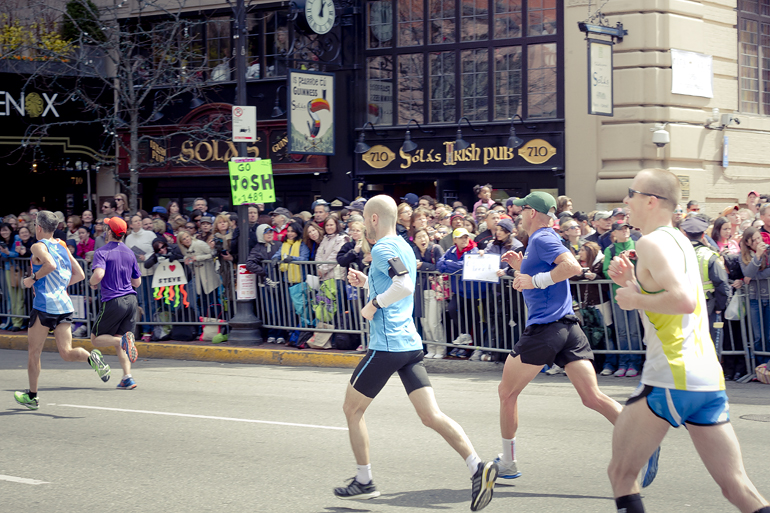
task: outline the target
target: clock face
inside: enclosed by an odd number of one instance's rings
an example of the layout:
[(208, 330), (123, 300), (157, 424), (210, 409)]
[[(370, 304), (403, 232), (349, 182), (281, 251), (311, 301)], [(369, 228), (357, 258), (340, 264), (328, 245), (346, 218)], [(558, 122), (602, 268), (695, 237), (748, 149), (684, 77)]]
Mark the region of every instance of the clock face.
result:
[(305, 9), (305, 15), (307, 23), (311, 30), (318, 34), (325, 34), (329, 32), (333, 26), (336, 16), (335, 6), (333, 0), (306, 0)]
[(370, 15), (369, 24), (373, 35), (381, 42), (386, 42), (392, 40), (393, 31), (392, 4), (392, 0), (383, 0), (370, 3)]

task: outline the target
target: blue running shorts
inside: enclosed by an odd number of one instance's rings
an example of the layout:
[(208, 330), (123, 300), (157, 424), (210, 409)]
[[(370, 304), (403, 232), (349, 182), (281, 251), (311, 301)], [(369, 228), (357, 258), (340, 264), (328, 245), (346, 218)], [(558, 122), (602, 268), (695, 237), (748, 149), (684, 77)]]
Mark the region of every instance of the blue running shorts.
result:
[(663, 388), (640, 384), (626, 403), (628, 405), (645, 398), (650, 409), (655, 415), (669, 422), (676, 429), (685, 423), (698, 426), (712, 426), (729, 422), (729, 403), (725, 391), (687, 391)]

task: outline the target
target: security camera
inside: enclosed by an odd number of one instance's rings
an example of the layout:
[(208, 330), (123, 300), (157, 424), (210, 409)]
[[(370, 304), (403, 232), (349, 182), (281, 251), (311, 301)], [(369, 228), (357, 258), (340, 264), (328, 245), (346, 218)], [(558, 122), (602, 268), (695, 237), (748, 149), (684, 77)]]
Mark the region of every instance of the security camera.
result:
[(670, 141), (670, 135), (668, 131), (663, 127), (666, 125), (657, 124), (655, 129), (651, 129), (653, 132), (652, 141), (657, 147), (662, 148), (666, 146)]

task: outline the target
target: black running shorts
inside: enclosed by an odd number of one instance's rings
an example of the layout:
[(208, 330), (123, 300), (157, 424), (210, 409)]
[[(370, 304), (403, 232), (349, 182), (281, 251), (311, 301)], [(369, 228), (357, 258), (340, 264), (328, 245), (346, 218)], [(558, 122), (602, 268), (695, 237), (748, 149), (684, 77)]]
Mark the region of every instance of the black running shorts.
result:
[(563, 368), (572, 361), (584, 360), (593, 360), (593, 354), (588, 340), (579, 325), (577, 317), (569, 315), (554, 322), (546, 324), (535, 324), (527, 326), (511, 352), (511, 356), (520, 356), (522, 362), (527, 364), (552, 366), (554, 363)]
[(372, 399), (380, 392), (394, 372), (398, 373), (408, 395), (420, 388), (431, 386), (423, 361), (423, 351), (394, 352), (376, 351), (370, 349), (355, 369), (350, 381), (355, 390)]
[(50, 314), (33, 308), (30, 315), (29, 326), (33, 327), (35, 324), (37, 319), (39, 319), (42, 325), (52, 330), (56, 328), (60, 324), (65, 323), (72, 324), (73, 320), (72, 316), (73, 312), (61, 314)]
[(134, 294), (127, 294), (127, 295), (115, 298), (103, 303), (102, 310), (93, 328), (92, 333), (97, 337), (101, 335), (120, 336), (130, 331), (134, 331), (137, 308), (137, 296)]

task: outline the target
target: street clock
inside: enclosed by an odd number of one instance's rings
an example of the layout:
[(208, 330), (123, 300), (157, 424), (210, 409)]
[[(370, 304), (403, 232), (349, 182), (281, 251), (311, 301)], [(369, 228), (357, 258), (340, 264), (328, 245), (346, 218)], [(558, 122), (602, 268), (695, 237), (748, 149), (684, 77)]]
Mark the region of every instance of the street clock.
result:
[(336, 8), (333, 0), (297, 0), (295, 3), (298, 9), (304, 16), (304, 21), (308, 28), (313, 32), (320, 35), (328, 33), (332, 28), (336, 19)]

